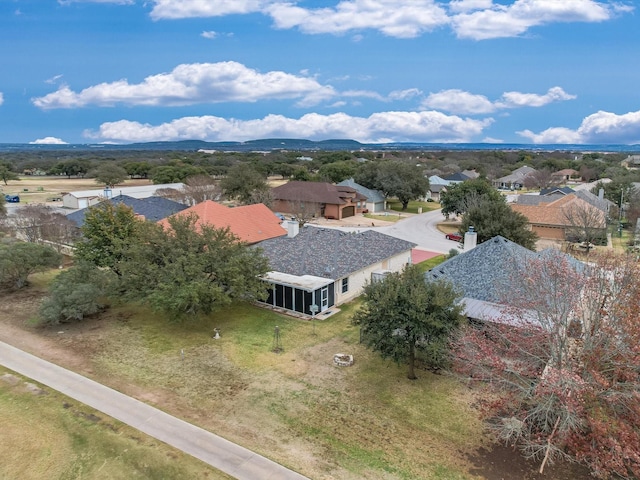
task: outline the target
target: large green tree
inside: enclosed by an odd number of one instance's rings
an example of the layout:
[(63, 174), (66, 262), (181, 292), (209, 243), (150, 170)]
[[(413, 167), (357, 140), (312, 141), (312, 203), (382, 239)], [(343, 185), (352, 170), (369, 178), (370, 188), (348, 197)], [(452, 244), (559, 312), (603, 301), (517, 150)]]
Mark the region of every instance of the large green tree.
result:
[(389, 161), (367, 162), (354, 177), (356, 182), (368, 188), (381, 191), (387, 197), (396, 197), (402, 204), (402, 209), (406, 210), (410, 201), (424, 197), (428, 191), (429, 187), (429, 181), (424, 175), (421, 168), (405, 162), (394, 160)]
[(470, 206), (476, 204), (479, 200), (486, 199), (490, 201), (498, 201), (504, 197), (485, 179), (481, 178), (469, 180), (453, 185), (447, 187), (446, 191), (441, 194), (440, 202), (442, 207), (442, 212), (445, 216), (452, 215), (460, 215), (466, 212)]
[(9, 165), (4, 164), (0, 164), (0, 181), (1, 179), (6, 186), (10, 180), (20, 180), (19, 176), (14, 172), (11, 170)]
[(256, 191), (263, 191), (269, 188), (264, 175), (256, 170), (251, 164), (245, 163), (240, 163), (230, 168), (227, 174), (220, 182), (220, 186), (227, 197), (231, 199), (236, 199), (243, 203), (249, 203)]
[(28, 285), (28, 277), (33, 273), (49, 269), (58, 267), (62, 259), (61, 255), (51, 248), (37, 244), (17, 241), (6, 243), (0, 243), (0, 284), (7, 288), (18, 289)]
[(169, 219), (170, 228), (164, 230), (156, 224), (146, 222), (140, 225), (138, 240), (128, 245), (119, 261), (119, 269), (121, 273), (119, 290), (125, 299), (141, 301), (164, 313), (172, 320), (205, 315), (236, 300), (254, 300), (264, 297), (266, 290), (260, 276), (268, 271), (268, 262), (260, 249), (249, 247), (240, 241), (227, 229), (218, 229), (205, 225), (196, 228), (197, 216), (176, 216)]
[(469, 227), (473, 227), (477, 233), (477, 242), (481, 243), (494, 237), (500, 235), (531, 250), (535, 250), (537, 235), (528, 228), (528, 219), (520, 213), (513, 211), (502, 195), (498, 199), (491, 199), (487, 197), (476, 197), (476, 201), (466, 207), (466, 211), (462, 217), (460, 229), (464, 232), (469, 230)]
[(459, 297), (450, 284), (442, 282), (426, 282), (423, 274), (417, 266), (408, 265), (403, 272), (390, 274), (382, 281), (370, 283), (364, 288), (364, 303), (354, 316), (354, 322), (361, 326), (362, 340), (369, 347), (381, 353), (383, 357), (392, 359), (397, 362), (408, 362), (408, 379), (416, 379), (415, 370), (416, 353), (421, 352), (423, 357), (431, 368), (440, 368), (445, 364), (448, 357), (449, 342), (453, 334), (463, 321), (462, 308), (458, 303)]
[(334, 183), (338, 183), (352, 177), (357, 172), (358, 164), (352, 160), (345, 161), (339, 161), (322, 165), (319, 170), (319, 176), (328, 181)]
[(97, 168), (93, 173), (96, 183), (102, 184), (113, 189), (114, 186), (124, 182), (128, 176), (127, 171), (123, 168), (113, 163), (104, 163)]
[(134, 241), (138, 225), (143, 222), (137, 219), (132, 209), (121, 203), (114, 205), (111, 201), (106, 201), (89, 208), (85, 216), (84, 223), (81, 229), (83, 239), (76, 244), (76, 256), (81, 259), (97, 266), (109, 268), (118, 274), (118, 261), (123, 257), (123, 251), (130, 242)]

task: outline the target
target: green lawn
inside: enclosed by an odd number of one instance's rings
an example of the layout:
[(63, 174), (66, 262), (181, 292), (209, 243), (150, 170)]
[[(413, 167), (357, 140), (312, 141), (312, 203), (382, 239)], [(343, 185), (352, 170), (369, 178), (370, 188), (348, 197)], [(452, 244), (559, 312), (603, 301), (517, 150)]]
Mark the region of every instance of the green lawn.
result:
[(230, 479), (230, 477), (189, 456), (115, 420), (89, 408), (46, 387), (37, 387), (30, 382), (4, 369), (0, 369), (0, 449), (3, 459), (0, 463), (0, 478), (25, 480), (34, 479), (123, 479)]
[(437, 256), (419, 263), (418, 266), (423, 273), (425, 273), (446, 260), (448, 256), (444, 255), (439, 255)]
[[(170, 324), (143, 308), (124, 308), (111, 310), (112, 330), (93, 362), (96, 375), (106, 380), (118, 378), (153, 391), (172, 392), (170, 403), (181, 411), (188, 411), (192, 421), (313, 478), (411, 478), (458, 479), (467, 478), (459, 452), (474, 450), (482, 439), (482, 426), (471, 404), (468, 391), (452, 378), (422, 371), (417, 381), (406, 380), (406, 366), (387, 362), (358, 343), (360, 330), (350, 322), (351, 313), (359, 306), (357, 302), (342, 307), (341, 312), (325, 320), (317, 320), (314, 328), (310, 321), (280, 315), (268, 310), (248, 305), (238, 305), (210, 316), (205, 323)], [(355, 366), (343, 368), (332, 365), (334, 353), (349, 353), (355, 356)], [(275, 326), (279, 328), (282, 353), (273, 353)], [(213, 328), (220, 329), (221, 339), (212, 339)]]
[(419, 209), (422, 208), (422, 213), (424, 213), (432, 210), (436, 210), (440, 208), (440, 204), (435, 202), (410, 201), (406, 210), (402, 210), (402, 203), (396, 199), (391, 199), (387, 201), (388, 209), (396, 211), (403, 213), (408, 213), (417, 214)]

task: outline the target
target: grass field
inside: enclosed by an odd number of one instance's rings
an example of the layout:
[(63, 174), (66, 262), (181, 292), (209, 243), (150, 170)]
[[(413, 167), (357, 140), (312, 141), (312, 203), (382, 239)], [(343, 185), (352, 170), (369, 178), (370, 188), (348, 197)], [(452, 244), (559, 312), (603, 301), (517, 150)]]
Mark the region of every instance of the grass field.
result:
[[(103, 185), (96, 183), (95, 179), (91, 178), (67, 178), (63, 176), (20, 176), (20, 181), (9, 181), (8, 185), (0, 184), (0, 192), (3, 194), (18, 194), (20, 197), (20, 205), (31, 203), (46, 203), (52, 205), (62, 205), (62, 201), (53, 201), (54, 198), (60, 198), (64, 193), (72, 191), (101, 189)], [(120, 187), (128, 186), (147, 185), (152, 183), (150, 180), (140, 179), (126, 180)], [(117, 187), (113, 189), (116, 191)]]
[(40, 387), (0, 367), (0, 407), (2, 422), (0, 430), (0, 452), (4, 452), (0, 468), (0, 478), (28, 480), (51, 479), (176, 479), (180, 478), (199, 479), (227, 479), (231, 478), (201, 462), (145, 435), (140, 432), (45, 387)]
[[(92, 378), (238, 443), (314, 479), (472, 479), (468, 457), (486, 442), (471, 391), (450, 377), (419, 370), (417, 382), (406, 379), (406, 366), (388, 362), (359, 344), (359, 329), (349, 321), (359, 303), (350, 303), (328, 319), (316, 321), (315, 332), (310, 321), (279, 315), (269, 310), (242, 304), (216, 313), (203, 321), (172, 324), (145, 308), (132, 306), (114, 307), (100, 317), (81, 324), (37, 330), (39, 337), (51, 338), (82, 359)], [(46, 414), (37, 412), (35, 401), (45, 405), (55, 394), (35, 398), (1, 388), (0, 424), (10, 419), (26, 438), (43, 436), (38, 425), (30, 415), (55, 418), (64, 426), (48, 427), (47, 444), (56, 445), (54, 453), (67, 459), (51, 478), (102, 478), (99, 474), (81, 477), (68, 474), (82, 468), (95, 473), (111, 467), (111, 458), (145, 445), (155, 445), (152, 440), (118, 443), (135, 434), (111, 432), (112, 420), (90, 421), (80, 417), (77, 432), (66, 427), (73, 409), (59, 408), (63, 400), (55, 400)], [(115, 462), (104, 478), (160, 478), (144, 471), (136, 459), (127, 457)], [(4, 454), (1, 478), (16, 478), (3, 472), (15, 472), (26, 459)], [(177, 473), (162, 478), (199, 478), (202, 472), (181, 457), (175, 468), (195, 469), (193, 475)], [(336, 367), (332, 360), (335, 353), (353, 353), (356, 363), (350, 367)], [(25, 323), (35, 315), (34, 307), (23, 313), (11, 312), (11, 321)], [(275, 326), (279, 326), (281, 353), (273, 353)], [(92, 441), (93, 432), (105, 430), (106, 439)], [(150, 467), (169, 454), (164, 453), (147, 460)], [(38, 276), (34, 284), (40, 289), (49, 277)], [(221, 331), (221, 339), (212, 339), (214, 327)], [(90, 444), (96, 447), (91, 453), (79, 454)], [(14, 405), (19, 411), (3, 409), (4, 402)], [(11, 450), (4, 439), (0, 454)], [(45, 447), (35, 442), (31, 454)], [(0, 322), (9, 321), (0, 310)], [(57, 330), (66, 331), (62, 338)], [(207, 478), (218, 478), (211, 472)]]

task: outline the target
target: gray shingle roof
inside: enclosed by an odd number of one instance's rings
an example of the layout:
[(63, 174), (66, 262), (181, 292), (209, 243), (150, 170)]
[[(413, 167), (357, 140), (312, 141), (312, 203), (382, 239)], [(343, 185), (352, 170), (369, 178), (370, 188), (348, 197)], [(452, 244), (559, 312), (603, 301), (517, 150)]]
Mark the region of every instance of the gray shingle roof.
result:
[(353, 178), (351, 178), (338, 183), (337, 182), (337, 186), (346, 186), (350, 187), (354, 189), (358, 192), (366, 197), (367, 201), (371, 203), (375, 203), (384, 202), (385, 198), (383, 194), (379, 191), (370, 189), (359, 184), (355, 182)]
[(429, 281), (440, 280), (447, 280), (465, 297), (489, 302), (502, 303), (506, 294), (513, 286), (513, 282), (521, 271), (533, 260), (546, 258), (553, 255), (557, 255), (569, 261), (571, 265), (577, 266), (581, 264), (570, 256), (553, 249), (547, 249), (541, 252), (533, 252), (501, 236), (496, 236), (471, 250), (455, 256), (437, 266), (425, 274), (425, 278)]
[[(115, 205), (121, 203), (132, 208), (135, 214), (143, 216), (147, 220), (155, 222), (187, 208), (187, 206), (177, 202), (161, 197), (151, 197), (138, 199), (124, 195), (119, 195), (108, 200), (104, 200), (104, 202), (110, 202)], [(89, 208), (94, 208), (89, 207), (70, 214), (66, 217), (75, 222), (78, 227), (83, 227), (85, 216)]]
[(415, 244), (371, 230), (358, 233), (352, 233), (309, 226), (301, 228), (299, 234), (293, 238), (281, 237), (267, 240), (257, 244), (269, 259), (272, 270), (293, 275), (311, 275), (324, 278), (338, 279), (404, 252), (409, 252)]
[(538, 205), (544, 203), (549, 203), (565, 196), (564, 194), (559, 193), (557, 194), (544, 195), (530, 194), (526, 194), (518, 195), (517, 198), (516, 203), (522, 205)]

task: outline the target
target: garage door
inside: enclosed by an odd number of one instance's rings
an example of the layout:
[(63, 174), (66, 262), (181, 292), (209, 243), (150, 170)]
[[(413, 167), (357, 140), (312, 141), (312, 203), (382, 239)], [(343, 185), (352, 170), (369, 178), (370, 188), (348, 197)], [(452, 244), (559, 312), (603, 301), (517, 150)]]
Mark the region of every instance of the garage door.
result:
[(353, 206), (348, 206), (350, 207), (345, 207), (342, 211), (342, 218), (350, 217), (355, 215), (355, 207)]

